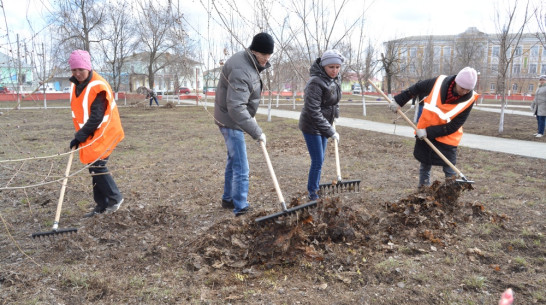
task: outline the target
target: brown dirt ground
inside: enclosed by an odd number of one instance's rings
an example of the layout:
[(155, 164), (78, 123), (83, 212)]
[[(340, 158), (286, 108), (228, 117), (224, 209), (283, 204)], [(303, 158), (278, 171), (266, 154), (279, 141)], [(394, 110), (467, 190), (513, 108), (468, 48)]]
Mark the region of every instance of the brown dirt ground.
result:
[[(476, 183), (467, 189), (443, 180), (441, 170), (434, 167), (433, 176), (439, 180), (430, 188), (419, 192), (416, 188), (418, 163), (411, 157), (414, 140), (391, 135), (340, 127), (341, 170), (344, 180), (360, 179), (359, 192), (330, 193), (312, 209), (265, 224), (255, 224), (255, 218), (281, 211), (260, 147), (249, 138), (247, 144), (251, 171), (249, 200), (253, 208), (251, 213), (236, 219), (231, 212), (220, 207), (225, 151), (223, 140), (210, 115), (213, 109), (193, 106), (150, 108), (141, 105), (120, 109), (126, 137), (113, 154), (109, 166), (126, 200), (119, 212), (87, 219), (80, 217), (93, 206), (89, 174), (81, 163), (74, 161), (64, 202), (60, 228), (78, 228), (76, 233), (36, 239), (29, 238), (32, 233), (51, 230), (61, 183), (42, 184), (62, 177), (68, 156), (0, 163), (0, 187), (42, 185), (14, 190), (1, 190), (0, 211), (2, 226), (0, 233), (0, 304), (496, 304), (501, 292), (509, 287), (514, 288), (516, 304), (546, 304), (546, 224), (544, 220), (546, 161), (461, 147), (457, 167)], [(43, 110), (5, 111), (0, 118), (0, 160), (48, 156), (66, 152), (73, 130), (68, 108)], [(268, 138), (268, 151), (287, 205), (304, 203), (309, 158), (295, 119), (257, 117)], [(465, 127), (467, 132), (491, 135), (498, 134), (498, 114), (474, 111)], [(533, 117), (507, 116), (503, 136), (530, 140), (536, 124)], [(394, 118), (385, 107), (369, 106), (367, 119), (391, 122)], [(335, 179), (334, 155), (329, 151), (323, 170), (323, 183)], [(361, 107), (342, 106), (342, 116), (360, 117)]]

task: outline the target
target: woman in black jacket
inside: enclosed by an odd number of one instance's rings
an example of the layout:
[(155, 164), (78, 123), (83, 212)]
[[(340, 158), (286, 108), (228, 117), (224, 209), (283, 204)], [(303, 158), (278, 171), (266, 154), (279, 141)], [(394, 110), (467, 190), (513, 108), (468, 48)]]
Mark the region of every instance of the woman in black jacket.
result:
[(322, 166), (324, 159), (328, 138), (332, 138), (339, 142), (339, 135), (333, 126), (334, 118), (339, 117), (339, 108), (338, 104), (341, 98), (341, 92), (339, 72), (344, 59), (338, 50), (326, 50), (321, 58), (317, 58), (310, 68), (310, 78), (306, 85), (304, 92), (304, 105), (300, 115), (299, 124), (299, 128), (302, 132), (307, 145), (311, 160), (307, 187), (310, 200), (315, 200), (319, 198), (318, 192)]

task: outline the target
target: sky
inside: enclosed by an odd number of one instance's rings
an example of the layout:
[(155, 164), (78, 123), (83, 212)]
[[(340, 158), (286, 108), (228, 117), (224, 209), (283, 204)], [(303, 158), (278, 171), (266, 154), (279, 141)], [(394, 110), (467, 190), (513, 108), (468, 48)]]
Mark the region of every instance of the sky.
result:
[[(496, 10), (494, 5), (512, 5), (517, 1), (521, 4), (526, 0), (420, 0), (415, 1), (401, 0), (350, 0), (352, 5), (347, 16), (340, 18), (345, 22), (350, 22), (356, 16), (350, 16), (351, 13), (358, 14), (366, 7), (366, 20), (364, 26), (369, 37), (381, 41), (416, 35), (450, 35), (462, 33), (470, 27), (475, 27), (482, 32), (495, 33), (495, 27), (493, 14)], [(16, 33), (22, 39), (36, 33), (46, 25), (44, 17), (48, 12), (48, 0), (0, 0), (3, 5), (3, 15), (5, 19), (5, 23), (0, 20), (0, 35), (4, 46), (7, 27), (12, 45), (16, 40)], [(210, 33), (207, 29), (209, 20), (203, 7), (213, 0), (171, 0), (182, 6), (189, 21), (196, 25), (195, 31), (199, 31), (202, 38)], [(273, 5), (272, 16), (276, 13), (283, 14), (283, 5)], [(245, 5), (251, 5), (252, 0), (237, 0)], [(530, 0), (532, 5), (539, 5), (541, 0)], [(221, 35), (226, 34), (215, 30), (211, 32)], [(330, 4), (332, 0), (325, 0), (326, 5)], [(277, 0), (285, 3), (292, 0)], [(216, 22), (211, 22), (213, 28)]]

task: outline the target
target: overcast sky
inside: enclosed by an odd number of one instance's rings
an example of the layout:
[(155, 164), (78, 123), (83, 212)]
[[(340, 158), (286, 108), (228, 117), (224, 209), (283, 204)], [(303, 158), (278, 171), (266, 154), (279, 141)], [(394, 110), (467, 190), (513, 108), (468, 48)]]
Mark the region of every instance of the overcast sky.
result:
[[(475, 27), (479, 30), (488, 33), (495, 33), (495, 28), (493, 16), (495, 9), (495, 2), (506, 7), (518, 1), (523, 5), (526, 0), (419, 0), (415, 1), (401, 0), (351, 0), (354, 7), (351, 7), (350, 12), (357, 14), (367, 7), (365, 27), (370, 37), (383, 41), (395, 38), (414, 35), (448, 35), (461, 33), (470, 27)], [(40, 31), (46, 24), (44, 17), (48, 12), (47, 4), (51, 1), (43, 0), (3, 0), (5, 21), (0, 19), (0, 33), (2, 37), (1, 52), (5, 50), (5, 35), (7, 26), (10, 36), (10, 40), (13, 45), (16, 40), (16, 34), (20, 34), (20, 39), (27, 38), (33, 33)], [(208, 21), (202, 3), (209, 4), (211, 0), (173, 0), (174, 3), (179, 3), (183, 6), (187, 19), (200, 25), (196, 27), (202, 37), (207, 35), (206, 27)], [(283, 14), (281, 5), (275, 5), (271, 14), (279, 13)], [(542, 0), (530, 0), (533, 7), (540, 4)], [(343, 20), (350, 21), (353, 16), (343, 16)], [(239, 0), (238, 3), (247, 3), (252, 0)], [(291, 0), (278, 0), (286, 2)]]

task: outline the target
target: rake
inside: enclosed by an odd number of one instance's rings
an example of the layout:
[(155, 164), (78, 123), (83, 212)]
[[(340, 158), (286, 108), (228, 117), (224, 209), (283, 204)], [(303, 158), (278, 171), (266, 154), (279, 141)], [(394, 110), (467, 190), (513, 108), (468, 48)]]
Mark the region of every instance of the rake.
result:
[(347, 180), (343, 181), (341, 176), (339, 156), (338, 141), (334, 140), (335, 156), (336, 170), (337, 176), (337, 180), (331, 183), (319, 184), (319, 192), (322, 194), (328, 194), (339, 193), (347, 191), (349, 192), (353, 191), (355, 192), (359, 192), (359, 188), (361, 180)]
[[(427, 143), (430, 147), (444, 162), (458, 174), (461, 179), (454, 180), (458, 183), (464, 183), (473, 184), (474, 181), (469, 180), (463, 175), (461, 171), (456, 168), (454, 164), (447, 159), (434, 145), (426, 136), (423, 140)], [(396, 112), (417, 132), (417, 126), (402, 112), (400, 108)], [(392, 102), (389, 97), (370, 80), (368, 79), (369, 83), (386, 99), (386, 102), (390, 104)]]
[(261, 223), (261, 222), (274, 220), (280, 217), (290, 215), (309, 208), (313, 208), (317, 206), (317, 201), (313, 201), (288, 209), (287, 209), (283, 195), (280, 188), (274, 171), (271, 162), (264, 142), (260, 140), (260, 145), (262, 149), (269, 170), (278, 198), (281, 205), (282, 211), (269, 215), (268, 215), (254, 219), (256, 223)]
[(73, 148), (70, 154), (68, 162), (61, 188), (60, 195), (57, 207), (55, 218), (52, 229), (51, 231), (39, 232), (32, 234), (32, 238), (41, 237), (52, 236), (66, 233), (77, 232), (77, 228), (71, 228), (59, 229), (58, 227), (60, 218), (61, 210), (65, 192), (69, 174), (72, 162), (73, 160), (74, 150)]

